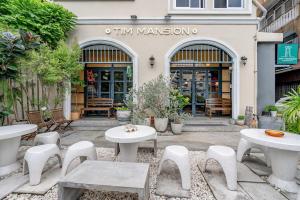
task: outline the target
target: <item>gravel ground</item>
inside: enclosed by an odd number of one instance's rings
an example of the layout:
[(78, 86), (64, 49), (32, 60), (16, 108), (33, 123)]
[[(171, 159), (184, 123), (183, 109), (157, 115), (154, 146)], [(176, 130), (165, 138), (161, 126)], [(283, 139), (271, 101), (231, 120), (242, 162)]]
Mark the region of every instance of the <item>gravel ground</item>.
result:
[[(196, 164), (203, 161), (200, 160), (204, 158), (204, 152), (194, 151), (190, 151), (190, 160), (192, 169), (191, 173), (192, 179), (191, 198), (189, 199), (196, 200), (215, 200), (215, 199), (203, 177)], [(149, 149), (139, 149), (138, 156), (138, 162), (146, 162), (150, 163), (150, 200), (188, 200), (185, 198), (169, 198), (165, 196), (158, 196), (155, 194), (157, 173), (160, 158), (161, 158), (163, 151), (159, 149), (157, 158), (154, 158), (153, 155)], [(138, 199), (136, 194), (123, 193), (111, 192), (101, 192), (87, 191), (81, 196), (80, 200), (136, 200)], [(43, 196), (39, 195), (21, 194), (11, 194), (4, 199), (6, 200), (52, 200), (57, 199), (57, 186), (55, 185)], [(114, 155), (114, 150), (110, 148), (97, 148), (98, 158), (100, 160), (119, 160)]]

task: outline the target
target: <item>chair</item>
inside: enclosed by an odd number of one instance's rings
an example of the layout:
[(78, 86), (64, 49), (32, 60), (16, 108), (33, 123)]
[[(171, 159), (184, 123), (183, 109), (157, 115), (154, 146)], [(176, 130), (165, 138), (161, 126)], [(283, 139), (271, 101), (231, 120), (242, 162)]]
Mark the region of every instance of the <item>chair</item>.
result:
[(61, 157), (59, 147), (55, 144), (44, 144), (46, 145), (41, 145), (32, 147), (27, 150), (24, 157), (23, 164), (23, 172), (24, 176), (28, 171), (29, 173), (29, 179), (30, 185), (38, 185), (40, 182), (43, 169), (46, 163), (50, 157), (52, 157), (56, 156), (58, 159), (61, 168), (62, 166)]
[(59, 125), (55, 128), (57, 129), (57, 128), (61, 130), (62, 125), (66, 124), (63, 128), (64, 131), (67, 127), (71, 126), (70, 125), (73, 121), (74, 120), (69, 120), (65, 118), (63, 113), (63, 109), (54, 109), (50, 112), (52, 112), (52, 120), (57, 124)]
[(36, 124), (38, 126), (38, 130), (40, 130), (44, 128), (46, 128), (47, 129), (43, 132), (45, 132), (49, 131), (52, 126), (56, 124), (55, 123), (52, 119), (46, 122), (44, 120), (40, 111), (29, 111), (31, 112), (27, 112), (27, 117), (30, 124)]
[(67, 173), (68, 168), (71, 162), (76, 158), (80, 157), (80, 161), (82, 162), (87, 159), (92, 160), (97, 160), (97, 154), (96, 149), (93, 143), (88, 141), (80, 141), (70, 146), (67, 151), (64, 158), (62, 171), (61, 174), (63, 178)]
[(206, 159), (205, 164), (204, 171), (206, 171), (208, 160), (213, 159), (215, 160), (220, 164), (223, 169), (225, 176), (227, 184), (228, 189), (231, 190), (237, 190), (237, 171), (236, 154), (234, 150), (232, 148), (224, 146), (219, 146), (215, 145), (217, 146), (210, 146), (206, 154)]
[(190, 190), (191, 186), (191, 176), (189, 158), (189, 154), (188, 149), (183, 146), (174, 145), (166, 147), (165, 151), (159, 165), (158, 174), (160, 174), (164, 161), (169, 160), (174, 161), (176, 164), (179, 170), (181, 177), (182, 184), (182, 188), (186, 190)]
[(47, 133), (42, 133), (38, 134), (35, 136), (33, 144), (34, 146), (44, 144), (57, 144), (60, 149), (61, 149), (60, 138), (60, 136), (58, 132), (45, 132)]

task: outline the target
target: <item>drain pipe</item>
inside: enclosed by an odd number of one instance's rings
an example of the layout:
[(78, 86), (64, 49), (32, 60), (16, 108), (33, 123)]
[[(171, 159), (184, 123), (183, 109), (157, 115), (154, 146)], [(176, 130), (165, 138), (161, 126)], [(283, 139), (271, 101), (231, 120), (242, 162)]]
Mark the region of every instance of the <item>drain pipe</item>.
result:
[(263, 19), (264, 20), (266, 18), (267, 14), (267, 10), (262, 4), (257, 1), (259, 0), (253, 0), (253, 2), (263, 13), (263, 15), (257, 19), (259, 20), (258, 30), (260, 30), (260, 26)]

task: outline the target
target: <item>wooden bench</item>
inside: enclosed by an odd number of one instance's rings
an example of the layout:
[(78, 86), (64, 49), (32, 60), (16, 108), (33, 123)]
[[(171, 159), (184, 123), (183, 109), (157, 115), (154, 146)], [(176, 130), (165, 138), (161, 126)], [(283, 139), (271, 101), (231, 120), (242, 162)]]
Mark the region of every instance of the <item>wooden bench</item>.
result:
[(88, 99), (86, 106), (86, 107), (81, 109), (81, 116), (83, 116), (85, 111), (107, 111), (108, 113), (108, 115), (109, 119), (111, 114), (111, 110), (113, 107), (113, 99), (109, 98), (90, 98), (92, 99)]
[(230, 99), (220, 98), (209, 98), (211, 99), (206, 99), (205, 107), (206, 109), (206, 114), (211, 118), (213, 113), (216, 113), (218, 111), (222, 111), (224, 113), (231, 113), (232, 106), (231, 101)]

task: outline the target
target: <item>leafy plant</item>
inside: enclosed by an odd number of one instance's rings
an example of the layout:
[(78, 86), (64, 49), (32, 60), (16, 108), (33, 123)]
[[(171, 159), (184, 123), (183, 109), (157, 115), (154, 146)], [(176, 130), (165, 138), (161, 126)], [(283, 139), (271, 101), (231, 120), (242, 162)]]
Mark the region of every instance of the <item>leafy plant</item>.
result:
[(190, 114), (182, 112), (182, 110), (185, 106), (189, 104), (190, 99), (189, 98), (182, 95), (179, 90), (171, 88), (169, 98), (170, 96), (169, 103), (169, 120), (170, 118), (173, 122), (178, 124), (189, 118), (190, 118)]
[(67, 38), (69, 32), (73, 30), (76, 24), (76, 16), (72, 13), (66, 9), (59, 5), (55, 3), (42, 0), (3, 0), (0, 3), (0, 23), (6, 24), (11, 27), (17, 29), (24, 29), (35, 33), (39, 35), (44, 43), (47, 43), (52, 49), (59, 45), (59, 41)]
[(183, 122), (191, 117), (192, 116), (188, 113), (183, 112), (177, 113), (179, 112), (172, 112), (174, 113), (170, 113), (169, 118), (169, 119), (173, 121), (174, 123), (179, 124), (183, 123)]
[(129, 108), (124, 106), (115, 108), (117, 111), (129, 111)]
[(245, 120), (245, 116), (243, 115), (239, 115), (238, 118), (238, 120)]
[(153, 80), (146, 83), (140, 88), (139, 89), (142, 95), (143, 103), (144, 110), (149, 110), (147, 111), (153, 113), (153, 116), (157, 118), (166, 118), (168, 117), (168, 113), (170, 88), (166, 79), (163, 75), (160, 75), (160, 76)]
[(55, 88), (57, 92), (57, 95), (54, 100), (54, 108), (58, 105), (63, 102), (65, 92), (71, 92), (66, 90), (68, 89), (70, 84), (77, 85), (83, 84), (80, 78), (80, 71), (83, 70), (83, 65), (78, 62), (80, 55), (80, 50), (79, 46), (75, 44), (70, 47), (62, 41), (61, 41), (56, 49), (52, 50), (49, 46), (43, 45), (39, 51), (33, 51), (29, 53), (27, 57), (19, 60), (20, 65), (26, 66), (26, 70), (24, 70), (23, 79), (26, 80), (34, 74), (37, 74), (39, 79), (45, 87), (44, 95), (43, 99), (48, 101), (50, 98), (51, 92), (50, 88)]
[(18, 82), (19, 80), (22, 69), (22, 65), (18, 65), (17, 61), (20, 57), (24, 57), (28, 51), (38, 48), (40, 44), (39, 41), (39, 37), (31, 33), (20, 30), (18, 34), (14, 34), (10, 32), (0, 32), (0, 101), (0, 117), (2, 121), (2, 124), (4, 124), (4, 119), (14, 112), (16, 108), (16, 102), (19, 98), (21, 93), (20, 88), (14, 87), (13, 83)]
[(265, 106), (264, 110), (265, 112), (278, 111), (278, 108), (274, 105), (268, 105), (266, 106)]
[(296, 90), (292, 89), (292, 91), (288, 93), (287, 98), (288, 99), (284, 102), (283, 103), (284, 107), (283, 116), (285, 120), (286, 124), (286, 127), (288, 131), (300, 134), (300, 86), (298, 86), (298, 87)]

